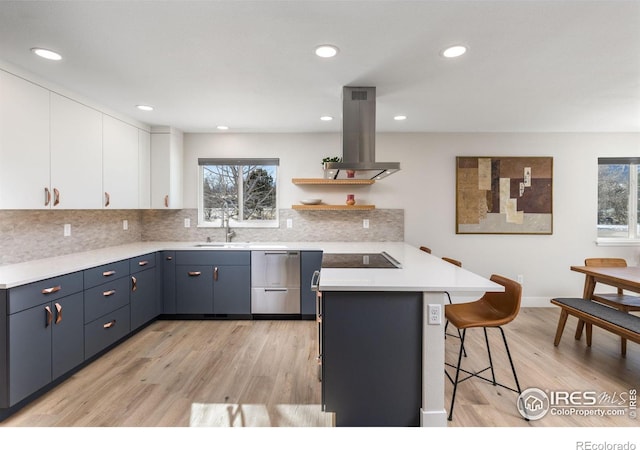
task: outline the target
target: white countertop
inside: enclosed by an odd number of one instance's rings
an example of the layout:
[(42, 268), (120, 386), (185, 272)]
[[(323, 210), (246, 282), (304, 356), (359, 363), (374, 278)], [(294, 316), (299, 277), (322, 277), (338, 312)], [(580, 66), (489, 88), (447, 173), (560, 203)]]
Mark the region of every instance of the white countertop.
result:
[(0, 289), (6, 289), (38, 281), (161, 250), (255, 250), (267, 249), (322, 250), (329, 253), (374, 253), (385, 251), (403, 265), (401, 269), (323, 269), (320, 281), (320, 290), (377, 291), (471, 292), (502, 291), (502, 287), (481, 276), (455, 266), (402, 242), (295, 242), (211, 243), (204, 247), (198, 247), (198, 242), (139, 242), (124, 245), (9, 265), (0, 266)]

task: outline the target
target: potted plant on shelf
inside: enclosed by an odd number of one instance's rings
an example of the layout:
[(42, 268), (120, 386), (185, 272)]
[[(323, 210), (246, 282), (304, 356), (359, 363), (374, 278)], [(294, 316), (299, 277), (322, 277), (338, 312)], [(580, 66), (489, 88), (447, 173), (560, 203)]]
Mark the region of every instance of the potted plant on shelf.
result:
[(342, 158), (338, 156), (333, 156), (335, 157), (324, 157), (321, 164), (324, 166), (325, 163), (330, 162), (341, 162), (342, 160)]

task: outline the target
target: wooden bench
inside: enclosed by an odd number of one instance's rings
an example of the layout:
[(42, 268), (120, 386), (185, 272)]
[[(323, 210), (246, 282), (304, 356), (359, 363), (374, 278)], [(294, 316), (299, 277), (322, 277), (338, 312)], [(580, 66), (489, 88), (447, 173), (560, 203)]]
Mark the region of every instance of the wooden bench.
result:
[(592, 340), (592, 326), (594, 325), (636, 343), (640, 343), (640, 317), (602, 304), (597, 302), (580, 298), (554, 298), (550, 302), (560, 307), (561, 311), (554, 342), (554, 346), (558, 346), (569, 314), (586, 323), (586, 336), (587, 344), (590, 348)]

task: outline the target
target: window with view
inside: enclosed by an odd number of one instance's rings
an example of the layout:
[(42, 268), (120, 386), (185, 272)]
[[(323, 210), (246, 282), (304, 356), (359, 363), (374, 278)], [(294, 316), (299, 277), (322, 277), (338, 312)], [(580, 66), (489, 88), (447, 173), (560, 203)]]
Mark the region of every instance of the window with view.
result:
[(598, 238), (635, 239), (640, 238), (639, 220), (638, 189), (638, 172), (640, 168), (640, 158), (598, 158)]
[(278, 226), (277, 181), (278, 159), (207, 159), (198, 159), (200, 174), (199, 203), (199, 224), (206, 226), (225, 226), (254, 227), (273, 227)]

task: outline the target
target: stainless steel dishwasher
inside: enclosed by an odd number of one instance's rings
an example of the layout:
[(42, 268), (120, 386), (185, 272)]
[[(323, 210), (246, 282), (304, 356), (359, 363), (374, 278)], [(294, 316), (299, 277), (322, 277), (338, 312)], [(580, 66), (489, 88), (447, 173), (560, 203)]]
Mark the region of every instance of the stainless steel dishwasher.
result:
[(257, 251), (253, 250), (251, 254), (251, 280), (252, 285), (251, 302), (251, 314), (300, 314), (300, 252), (288, 250), (265, 250)]

